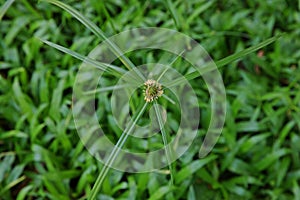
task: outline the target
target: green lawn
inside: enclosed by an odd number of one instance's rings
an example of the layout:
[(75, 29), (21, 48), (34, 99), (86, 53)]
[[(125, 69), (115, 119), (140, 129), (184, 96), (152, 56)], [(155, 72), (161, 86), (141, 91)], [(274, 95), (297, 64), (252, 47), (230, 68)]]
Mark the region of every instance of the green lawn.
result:
[[(31, 0), (20, 0), (10, 1), (0, 0), (0, 200), (47, 199), (55, 200), (86, 199), (94, 195), (95, 199), (106, 200), (116, 199), (141, 200), (145, 199), (232, 200), (260, 199), (265, 200), (300, 200), (300, 67), (300, 0), (250, 0), (244, 1), (222, 0), (150, 0), (146, 1), (130, 0), (111, 0), (63, 1), (80, 13), (81, 22), (77, 20), (74, 14), (48, 2)], [(107, 168), (88, 152), (97, 152), (106, 147), (104, 141), (92, 146), (87, 150), (77, 131), (89, 123), (90, 118), (74, 122), (73, 109), (78, 107), (72, 102), (73, 88), (82, 61), (102, 69), (105, 63), (87, 58), (90, 52), (106, 38), (127, 30), (142, 27), (157, 27), (175, 30), (196, 40), (207, 52), (217, 65), (225, 86), (226, 100), (222, 102), (226, 109), (225, 123), (220, 136), (211, 152), (203, 158), (199, 158), (199, 152), (212, 117), (210, 94), (204, 79), (192, 69), (191, 64), (169, 52), (147, 49), (142, 49), (127, 53), (119, 60), (115, 60), (101, 76), (95, 104), (96, 112), (105, 135), (116, 145), (124, 135), (123, 127), (119, 127), (115, 119), (116, 114), (125, 121), (126, 116), (120, 108), (111, 103), (130, 94), (128, 112), (134, 117), (144, 109), (133, 123), (144, 126), (150, 123), (149, 116), (157, 125), (153, 129), (159, 133), (148, 139), (128, 137), (122, 148), (128, 151), (142, 153), (160, 149), (174, 138), (179, 131), (181, 113), (177, 111), (180, 103), (172, 91), (166, 89), (163, 95), (156, 100), (160, 106), (151, 102), (145, 105), (143, 90), (147, 89), (139, 78), (144, 76), (149, 79), (147, 71), (156, 67), (150, 65), (145, 74), (129, 76), (123, 79), (142, 86), (136, 90), (126, 86), (123, 93), (111, 91), (111, 86), (118, 84), (120, 75), (135, 66), (160, 62), (173, 65), (163, 75), (170, 79), (166, 84), (173, 85), (172, 78), (178, 72), (188, 79), (197, 99), (191, 99), (187, 110), (198, 109), (200, 118), (196, 123), (196, 138), (184, 155), (168, 166), (150, 173), (130, 173), (130, 163), (117, 152), (114, 164), (122, 161), (123, 171)], [(189, 139), (189, 127), (185, 127), (179, 134), (188, 134), (180, 139), (184, 141)], [(123, 46), (130, 45), (130, 38), (123, 37)], [(94, 126), (83, 130), (91, 137)], [(177, 89), (184, 99), (183, 87), (179, 84)], [(166, 149), (165, 161), (172, 158)], [(99, 190), (95, 189), (95, 183), (99, 183)], [(187, 50), (192, 48), (187, 41)], [(168, 112), (159, 112), (162, 107)], [(92, 22), (99, 27), (93, 29)], [(112, 52), (120, 50), (116, 47)], [(138, 167), (140, 163), (132, 163)], [(112, 49), (114, 44), (108, 44)]]

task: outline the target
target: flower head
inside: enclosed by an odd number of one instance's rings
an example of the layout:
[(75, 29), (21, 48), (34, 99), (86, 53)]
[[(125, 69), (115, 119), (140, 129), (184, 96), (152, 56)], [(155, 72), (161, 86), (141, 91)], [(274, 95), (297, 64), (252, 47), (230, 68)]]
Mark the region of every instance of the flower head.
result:
[(159, 97), (163, 94), (162, 86), (157, 81), (150, 79), (144, 83), (145, 88), (144, 91), (144, 100), (147, 102), (151, 102)]

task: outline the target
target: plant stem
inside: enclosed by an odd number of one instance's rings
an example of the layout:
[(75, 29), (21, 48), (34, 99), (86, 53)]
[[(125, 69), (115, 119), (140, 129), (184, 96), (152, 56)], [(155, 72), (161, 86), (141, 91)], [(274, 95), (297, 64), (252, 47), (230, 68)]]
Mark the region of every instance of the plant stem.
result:
[(165, 131), (162, 117), (158, 106), (158, 105), (156, 100), (154, 104), (153, 104), (157, 118), (157, 120), (159, 124), (160, 130), (162, 134), (162, 137), (164, 145), (166, 149), (166, 154), (167, 162), (169, 167), (171, 179), (171, 185), (173, 185), (174, 181), (173, 175), (173, 171), (171, 163), (172, 163), (171, 154), (172, 156), (171, 150), (168, 144), (168, 142), (167, 135)]
[(137, 115), (131, 122), (123, 132), (121, 136), (116, 144), (113, 149), (110, 155), (109, 154), (108, 162), (104, 164), (103, 168), (101, 170), (93, 187), (90, 195), (88, 199), (89, 200), (94, 200), (99, 191), (102, 184), (111, 166), (117, 157), (119, 152), (125, 143), (128, 137), (131, 133), (135, 125), (140, 118), (144, 112), (148, 104), (149, 103), (145, 103)]

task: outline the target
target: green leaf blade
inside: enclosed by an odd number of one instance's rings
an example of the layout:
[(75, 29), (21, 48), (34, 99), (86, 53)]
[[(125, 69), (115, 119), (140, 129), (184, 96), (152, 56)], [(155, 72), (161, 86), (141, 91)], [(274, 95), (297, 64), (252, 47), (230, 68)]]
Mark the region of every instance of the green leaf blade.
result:
[(170, 87), (173, 87), (177, 85), (181, 84), (186, 80), (191, 80), (211, 71), (218, 69), (232, 62), (237, 60), (266, 46), (274, 42), (284, 35), (282, 34), (275, 36), (268, 39), (258, 44), (245, 49), (241, 51), (224, 58), (218, 61), (214, 62), (209, 62), (202, 67), (197, 71), (192, 72), (171, 82), (171, 83), (166, 86)]
[(83, 16), (83, 15), (76, 10), (74, 9), (70, 6), (59, 1), (55, 0), (40, 0), (46, 2), (51, 3), (61, 8), (66, 11), (74, 17), (79, 21), (85, 26), (98, 37), (101, 39), (106, 41), (110, 48), (113, 52), (129, 70), (133, 69), (142, 80), (145, 80), (145, 77), (137, 70), (136, 69), (135, 65), (131, 62), (115, 44), (108, 39), (107, 38), (102, 30), (91, 21)]
[(15, 0), (8, 0), (1, 6), (0, 11), (0, 21), (1, 21), (4, 15), (7, 11), (14, 1)]

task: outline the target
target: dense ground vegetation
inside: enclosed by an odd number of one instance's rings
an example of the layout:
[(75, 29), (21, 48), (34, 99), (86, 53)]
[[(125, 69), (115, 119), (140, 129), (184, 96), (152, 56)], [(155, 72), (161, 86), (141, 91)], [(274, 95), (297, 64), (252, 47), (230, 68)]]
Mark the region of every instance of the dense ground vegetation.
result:
[[(198, 153), (204, 133), (209, 123), (209, 95), (202, 84), (199, 88), (197, 82), (191, 82), (200, 98), (201, 116), (199, 136), (185, 155), (174, 164), (174, 190), (170, 190), (167, 168), (157, 172), (140, 174), (132, 174), (111, 170), (103, 184), (99, 199), (201, 199), (273, 199), (283, 200), (300, 199), (300, 15), (298, 2), (294, 0), (269, 0), (265, 1), (251, 0), (243, 1), (225, 0), (153, 1), (140, 1), (136, 0), (122, 1), (105, 0), (100, 2), (96, 0), (80, 1), (65, 1), (99, 26), (107, 37), (135, 27), (161, 27), (174, 29), (186, 34), (198, 41), (207, 51), (214, 60), (218, 60), (281, 33), (285, 33), (282, 37), (270, 45), (225, 66), (220, 69), (226, 89), (227, 101), (227, 113), (225, 125), (221, 136), (212, 152), (203, 159), (198, 159)], [(46, 39), (86, 55), (101, 41), (69, 14), (61, 9), (48, 3), (28, 0), (18, 0), (11, 5), (0, 22), (0, 199), (84, 199), (89, 194), (102, 165), (91, 156), (79, 140), (72, 117), (72, 88), (76, 74), (81, 61), (74, 58), (42, 43), (38, 38)], [(141, 64), (154, 61), (155, 55), (148, 51), (142, 51), (128, 55), (134, 63)], [(107, 133), (119, 136), (120, 132), (108, 113), (103, 122), (106, 126)], [(107, 93), (107, 99), (100, 101), (98, 107), (103, 108), (103, 112), (109, 112), (108, 99), (111, 94)], [(110, 85), (118, 80), (102, 79), (105, 84)], [(137, 150), (143, 149), (145, 144), (134, 145)], [(131, 141), (127, 147), (131, 149), (135, 141)], [(178, 117), (170, 115), (170, 119)]]

